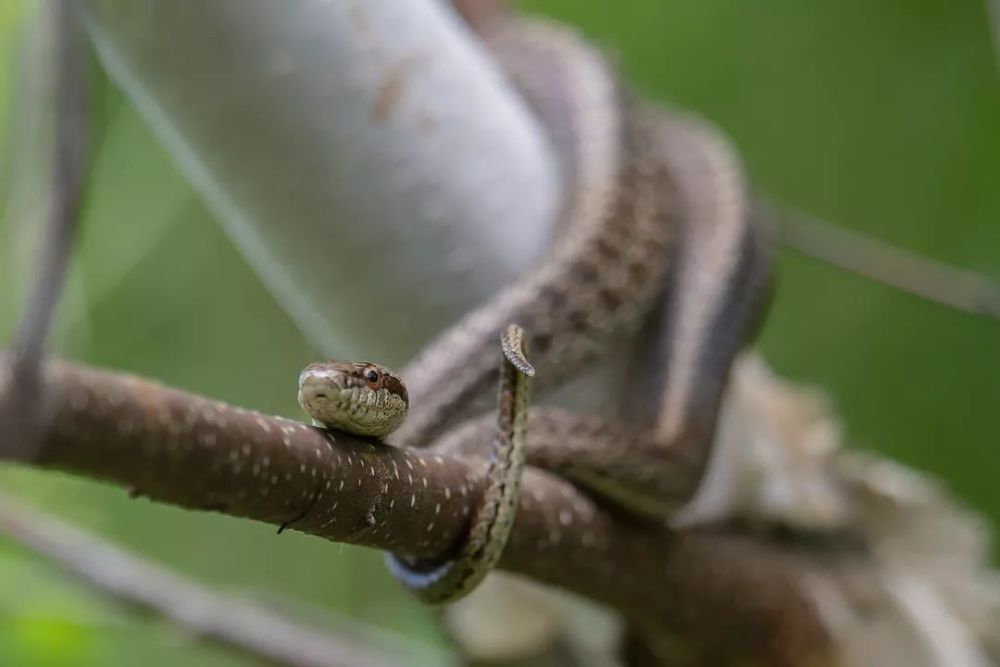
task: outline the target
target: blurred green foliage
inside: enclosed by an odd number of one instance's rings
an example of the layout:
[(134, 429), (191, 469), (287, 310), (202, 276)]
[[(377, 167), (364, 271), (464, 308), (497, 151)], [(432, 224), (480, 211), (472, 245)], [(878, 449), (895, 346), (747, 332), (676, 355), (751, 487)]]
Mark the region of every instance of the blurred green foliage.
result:
[[(613, 53), (628, 76), (642, 91), (664, 102), (701, 113), (727, 130), (738, 144), (757, 184), (779, 201), (923, 254), (1000, 279), (1000, 89), (984, 3), (965, 0), (847, 0), (835, 3), (629, 0), (618, 3), (534, 0), (526, 8), (570, 21)], [(58, 340), (61, 354), (99, 365), (130, 370), (232, 402), (280, 414), (297, 415), (289, 382), (313, 352), (236, 252), (119, 91), (98, 76), (94, 122), (99, 139), (79, 250), (61, 315)], [(1000, 517), (998, 430), (994, 411), (1000, 403), (1000, 326), (951, 312), (787, 253), (781, 257), (777, 295), (761, 343), (768, 358), (783, 374), (824, 387), (841, 407), (851, 439), (941, 476), (962, 496), (994, 518)], [(285, 533), (279, 538), (266, 526), (127, 500), (122, 491), (53, 474), (3, 469), (0, 482), (81, 523), (218, 587), (304, 601), (404, 633), (433, 638), (431, 622), (389, 580), (377, 555)], [(239, 659), (188, 642), (160, 624), (126, 614), (86, 592), (31, 556), (0, 539), (0, 665), (244, 664)], [(13, 132), (9, 113), (15, 83), (17, 19), (35, 3), (0, 0), (0, 155), (10, 158)], [(0, 288), (0, 336), (10, 333), (17, 285), (5, 267)], [(13, 224), (8, 219), (0, 237), (0, 257), (9, 258)]]

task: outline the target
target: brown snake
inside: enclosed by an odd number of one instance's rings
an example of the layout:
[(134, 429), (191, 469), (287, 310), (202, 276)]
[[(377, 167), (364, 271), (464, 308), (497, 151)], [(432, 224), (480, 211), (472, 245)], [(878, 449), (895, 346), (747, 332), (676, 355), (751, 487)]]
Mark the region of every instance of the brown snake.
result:
[[(476, 418), (440, 437), (497, 378), (495, 343), (509, 321), (521, 324), (543, 379), (550, 383), (573, 372), (606, 347), (609, 334), (646, 322), (647, 341), (633, 363), (637, 380), (629, 389), (626, 419), (643, 427), (617, 426), (562, 410), (534, 410), (523, 438), (529, 463), (546, 467), (634, 511), (666, 520), (691, 495), (704, 467), (720, 401), (733, 357), (752, 332), (766, 283), (767, 262), (765, 237), (750, 210), (750, 200), (738, 158), (725, 140), (706, 124), (680, 115), (669, 115), (629, 99), (603, 57), (564, 27), (500, 17), (477, 26), (478, 34), (545, 126), (560, 161), (565, 183), (564, 205), (555, 227), (560, 239), (542, 263), (437, 338), (403, 371), (415, 400), (390, 444), (407, 447), (427, 447), (479, 456), (500, 427), (490, 456), (488, 486), (467, 541), (444, 563), (413, 563), (397, 556), (389, 561), (395, 575), (429, 602), (448, 602), (467, 593), (496, 561), (505, 544), (512, 512), (495, 510), (511, 502), (520, 468), (519, 437), (504, 438), (525, 411), (505, 412), (513, 382), (510, 353), (501, 368), (500, 418)], [(324, 412), (326, 404), (299, 398), (312, 418), (337, 429), (355, 427)], [(361, 413), (384, 410), (393, 396), (370, 385)], [(307, 368), (300, 379), (300, 389), (331, 386)]]
[[(500, 336), (502, 353), (494, 440), (485, 474), (489, 490), (471, 520), (469, 535), (456, 556), (441, 563), (426, 563), (390, 556), (388, 563), (395, 575), (425, 601), (433, 604), (453, 601), (471, 591), (495, 565), (507, 540), (514, 518), (524, 460), (524, 436), (530, 384), (534, 371), (525, 354), (522, 328), (510, 324)], [(309, 364), (299, 376), (299, 401), (304, 410), (326, 427), (359, 435), (383, 437), (395, 430), (406, 416), (408, 408), (408, 392), (397, 376), (386, 368), (374, 363), (329, 361)]]

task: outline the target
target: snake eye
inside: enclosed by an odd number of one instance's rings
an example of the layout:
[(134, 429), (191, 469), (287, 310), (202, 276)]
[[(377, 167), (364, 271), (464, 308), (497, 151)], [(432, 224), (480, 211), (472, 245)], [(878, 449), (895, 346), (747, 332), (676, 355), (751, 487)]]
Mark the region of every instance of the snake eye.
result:
[(379, 375), (377, 371), (370, 368), (365, 371), (364, 375), (366, 380), (370, 383), (376, 383), (379, 379)]

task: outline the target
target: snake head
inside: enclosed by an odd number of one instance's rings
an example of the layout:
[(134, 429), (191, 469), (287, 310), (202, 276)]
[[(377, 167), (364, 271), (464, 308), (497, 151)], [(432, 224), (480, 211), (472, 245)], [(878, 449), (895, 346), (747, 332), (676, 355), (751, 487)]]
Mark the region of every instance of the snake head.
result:
[(408, 406), (408, 393), (402, 380), (388, 368), (371, 362), (324, 361), (310, 364), (300, 373), (298, 398), (300, 406), (313, 419), (329, 428), (358, 435), (382, 437), (396, 430), (406, 417)]

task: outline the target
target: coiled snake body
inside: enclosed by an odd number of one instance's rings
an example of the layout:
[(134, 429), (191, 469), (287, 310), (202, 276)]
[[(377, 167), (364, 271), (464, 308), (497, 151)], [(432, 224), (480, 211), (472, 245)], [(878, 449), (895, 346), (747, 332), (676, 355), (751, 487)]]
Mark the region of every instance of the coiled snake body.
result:
[[(523, 457), (573, 480), (635, 512), (666, 519), (688, 499), (704, 465), (730, 363), (753, 329), (767, 282), (767, 238), (754, 215), (738, 158), (724, 138), (707, 124), (678, 114), (667, 114), (631, 100), (601, 55), (565, 28), (503, 16), (476, 25), (477, 32), (544, 125), (562, 166), (566, 195), (556, 227), (560, 240), (541, 264), (431, 342), (403, 372), (415, 401), (407, 418), (408, 394), (397, 376), (374, 364), (326, 362), (309, 366), (300, 376), (300, 403), (321, 424), (357, 433), (386, 436), (398, 425), (390, 444), (480, 455), (491, 438), (487, 489), (470, 534), (455, 558), (434, 565), (390, 558), (393, 574), (429, 602), (449, 602), (469, 592), (496, 561), (507, 539)], [(535, 409), (525, 423), (528, 379), (533, 373), (521, 350), (521, 328), (505, 329), (509, 322), (519, 322), (543, 381), (550, 383), (574, 371), (607, 346), (609, 334), (646, 322), (647, 340), (637, 361), (627, 425), (616, 425), (557, 409)], [(499, 416), (471, 420), (439, 437), (500, 374)], [(494, 345), (503, 332), (504, 360), (497, 371)], [(365, 419), (384, 414), (376, 428)]]

